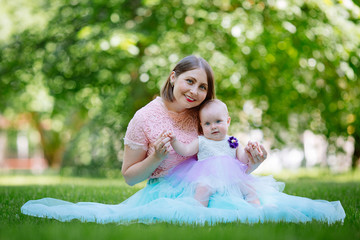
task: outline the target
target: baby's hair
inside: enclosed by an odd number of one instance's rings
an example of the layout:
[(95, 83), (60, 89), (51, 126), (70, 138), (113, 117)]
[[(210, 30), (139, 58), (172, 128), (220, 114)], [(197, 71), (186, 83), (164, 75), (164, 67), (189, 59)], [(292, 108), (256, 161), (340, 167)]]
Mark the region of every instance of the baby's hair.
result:
[(213, 104), (218, 104), (222, 106), (223, 106), (227, 113), (228, 113), (228, 109), (226, 104), (220, 100), (218, 99), (211, 99), (206, 101), (205, 101), (201, 106), (199, 110), (199, 114), (205, 107), (212, 105)]
[[(173, 72), (174, 72), (176, 77), (177, 77), (185, 72), (193, 70), (199, 68), (204, 69), (205, 72), (207, 77), (207, 85), (208, 83), (207, 95), (204, 101), (211, 99), (213, 99), (215, 96), (214, 81), (214, 77), (212, 69), (208, 63), (207, 61), (200, 57), (197, 57), (193, 55), (191, 55), (186, 57), (179, 61), (172, 71)], [(161, 91), (161, 97), (168, 101), (173, 102), (175, 99), (173, 93), (173, 87), (170, 82), (170, 78), (171, 74), (170, 74)]]

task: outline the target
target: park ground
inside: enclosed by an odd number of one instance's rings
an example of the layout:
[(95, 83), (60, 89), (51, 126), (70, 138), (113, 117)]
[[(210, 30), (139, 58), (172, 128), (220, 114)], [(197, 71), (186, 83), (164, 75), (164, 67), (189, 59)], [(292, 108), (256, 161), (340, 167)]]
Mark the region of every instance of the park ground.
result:
[(28, 200), (46, 197), (51, 197), (74, 202), (86, 201), (116, 204), (124, 200), (143, 187), (146, 183), (141, 183), (134, 187), (129, 187), (121, 177), (110, 179), (67, 177), (49, 174), (38, 176), (25, 174), (21, 175), (10, 173), (0, 175), (0, 239), (128, 239), (345, 239), (360, 239), (360, 171), (338, 174), (320, 171), (306, 171), (297, 173), (287, 172), (275, 176), (275, 178), (286, 183), (284, 193), (316, 199), (323, 199), (331, 201), (340, 200), (346, 212), (346, 217), (344, 223), (337, 223), (330, 225), (320, 222), (300, 223), (268, 223), (246, 224), (242, 223), (220, 224), (213, 226), (181, 225), (177, 224), (161, 223), (148, 225), (136, 223), (130, 225), (83, 223), (78, 221), (62, 222), (23, 215), (20, 210), (21, 206)]

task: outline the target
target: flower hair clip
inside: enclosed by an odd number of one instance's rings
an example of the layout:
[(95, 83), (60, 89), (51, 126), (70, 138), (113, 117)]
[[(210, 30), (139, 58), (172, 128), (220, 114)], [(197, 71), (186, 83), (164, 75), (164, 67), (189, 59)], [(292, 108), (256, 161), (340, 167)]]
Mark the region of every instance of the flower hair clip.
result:
[(238, 139), (233, 136), (232, 136), (230, 137), (229, 137), (228, 141), (231, 148), (237, 148), (239, 144), (238, 143)]

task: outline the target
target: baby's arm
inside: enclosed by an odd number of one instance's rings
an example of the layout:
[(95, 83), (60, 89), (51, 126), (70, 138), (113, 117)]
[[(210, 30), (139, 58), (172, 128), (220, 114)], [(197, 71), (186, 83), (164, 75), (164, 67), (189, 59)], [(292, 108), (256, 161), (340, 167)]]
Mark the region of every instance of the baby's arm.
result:
[(196, 139), (190, 143), (188, 144), (183, 143), (177, 140), (175, 135), (173, 133), (169, 132), (168, 131), (167, 136), (171, 138), (170, 142), (174, 150), (179, 154), (186, 157), (188, 156), (192, 156), (198, 153), (199, 147), (199, 143), (198, 139)]
[[(258, 167), (265, 158), (266, 160), (267, 153), (264, 147), (256, 142), (252, 142), (250, 140), (245, 148), (238, 147), (237, 150), (236, 155), (239, 160), (243, 163), (247, 165), (248, 165), (247, 173), (250, 173)], [(260, 159), (261, 161), (254, 161), (254, 157), (255, 157), (259, 160)]]
[(249, 163), (249, 160), (247, 154), (245, 152), (244, 147), (243, 149), (241, 145), (239, 145), (236, 150), (236, 155), (237, 159), (241, 161), (242, 163), (247, 164)]

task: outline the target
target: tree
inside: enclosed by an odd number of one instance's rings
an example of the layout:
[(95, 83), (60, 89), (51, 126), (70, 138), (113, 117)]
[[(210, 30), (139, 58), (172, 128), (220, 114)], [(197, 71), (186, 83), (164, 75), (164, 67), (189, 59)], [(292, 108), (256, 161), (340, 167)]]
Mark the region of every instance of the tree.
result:
[[(359, 7), (354, 4), (350, 6), (329, 1), (214, 1), (183, 1), (177, 0), (170, 2), (153, 0), (135, 1), (116, 0), (110, 1), (79, 1), (55, 1), (51, 6), (44, 2), (39, 8), (43, 12), (49, 11), (49, 22), (41, 31), (31, 28), (17, 33), (0, 45), (1, 75), (0, 88), (1, 110), (4, 114), (30, 112), (35, 126), (40, 133), (45, 153), (50, 164), (59, 165), (64, 157), (67, 164), (100, 166), (116, 164), (117, 152), (122, 149), (121, 140), (131, 116), (157, 94), (168, 73), (178, 60), (189, 54), (198, 54), (208, 60), (216, 75), (217, 96), (229, 104), (231, 112), (240, 112), (233, 116), (234, 127), (245, 130), (254, 127), (262, 129), (267, 137), (273, 137), (277, 145), (291, 142), (299, 143), (299, 134), (308, 129), (324, 135), (332, 142), (338, 136), (353, 136), (355, 140), (354, 166), (360, 155), (359, 107), (360, 103), (358, 82), (360, 47)], [(248, 114), (240, 109), (251, 103), (255, 110)]]

